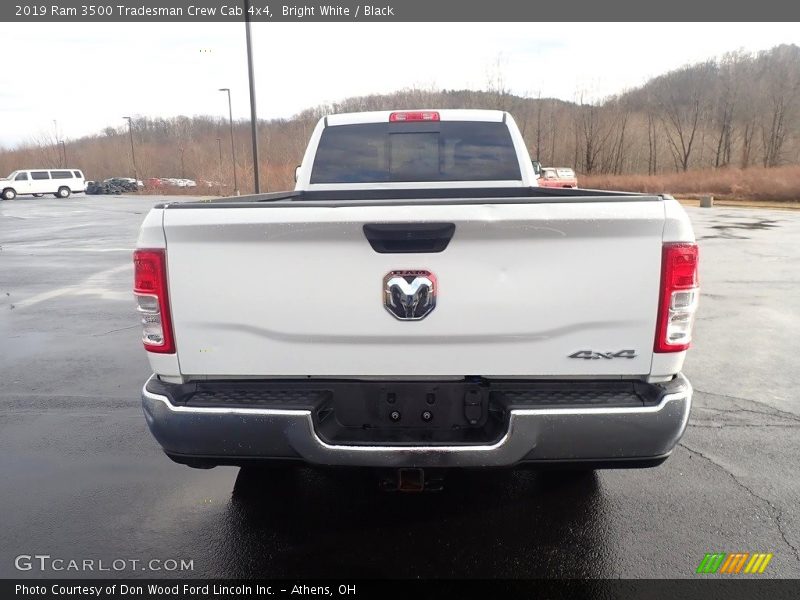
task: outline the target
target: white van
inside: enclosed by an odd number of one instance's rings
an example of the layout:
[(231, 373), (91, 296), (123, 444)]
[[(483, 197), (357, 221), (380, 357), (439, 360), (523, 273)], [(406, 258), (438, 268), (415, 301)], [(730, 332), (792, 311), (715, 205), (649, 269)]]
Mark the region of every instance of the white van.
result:
[(85, 180), (82, 171), (75, 169), (28, 169), (14, 171), (6, 179), (0, 179), (0, 197), (8, 201), (19, 195), (29, 195), (40, 196), (46, 194), (52, 194), (58, 198), (67, 198), (73, 193), (85, 191)]

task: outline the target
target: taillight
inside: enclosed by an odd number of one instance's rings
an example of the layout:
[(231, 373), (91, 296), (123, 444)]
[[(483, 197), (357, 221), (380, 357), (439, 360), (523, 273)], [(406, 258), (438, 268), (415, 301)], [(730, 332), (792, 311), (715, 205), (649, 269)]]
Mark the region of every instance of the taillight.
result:
[(137, 309), (140, 315), (143, 328), (142, 339), (145, 349), (150, 352), (161, 353), (175, 353), (174, 337), (172, 332), (167, 285), (166, 262), (165, 251), (161, 249), (142, 249), (134, 251), (134, 292), (137, 302)]
[(690, 345), (693, 322), (699, 299), (698, 274), (698, 248), (696, 244), (682, 243), (672, 243), (663, 245), (662, 261), (661, 290), (654, 351), (658, 353), (674, 352), (686, 350)]
[(405, 111), (403, 112), (391, 112), (389, 119), (390, 122), (400, 122), (423, 121), (440, 121), (440, 116), (439, 112), (431, 111)]

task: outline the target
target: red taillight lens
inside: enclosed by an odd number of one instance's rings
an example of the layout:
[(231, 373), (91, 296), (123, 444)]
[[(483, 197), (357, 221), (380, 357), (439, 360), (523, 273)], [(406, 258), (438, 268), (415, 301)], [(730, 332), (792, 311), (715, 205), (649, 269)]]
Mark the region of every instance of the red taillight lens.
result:
[(440, 115), (438, 112), (430, 111), (406, 111), (404, 112), (394, 112), (390, 114), (389, 121), (394, 122), (435, 121), (440, 121)]
[(142, 338), (144, 346), (147, 351), (159, 353), (175, 353), (174, 337), (172, 332), (167, 285), (165, 250), (161, 249), (142, 249), (134, 251), (134, 292), (137, 302), (137, 309), (140, 315), (143, 328)]
[(658, 353), (685, 351), (690, 345), (693, 322), (699, 299), (698, 274), (698, 248), (696, 244), (680, 243), (664, 244), (662, 255), (662, 267), (661, 290), (654, 351)]

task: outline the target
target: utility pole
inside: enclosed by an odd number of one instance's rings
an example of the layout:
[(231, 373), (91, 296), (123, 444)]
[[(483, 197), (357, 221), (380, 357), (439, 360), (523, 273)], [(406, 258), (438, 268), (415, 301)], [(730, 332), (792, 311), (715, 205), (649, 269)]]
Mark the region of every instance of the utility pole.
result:
[(258, 146), (256, 102), (253, 61), (252, 52), (250, 13), (250, 0), (244, 0), (245, 10), (246, 44), (248, 65), (249, 85), (251, 116), (253, 159), (254, 182), (256, 194), (260, 193), (260, 182), (259, 165)]
[(64, 165), (62, 166), (66, 167), (67, 165), (67, 155), (65, 141), (63, 140), (62, 139), (60, 143), (63, 150), (63, 157)]
[(181, 179), (185, 179), (184, 157), (184, 148), (180, 146), (179, 150), (180, 154), (181, 166)]
[(234, 187), (234, 194), (238, 196), (239, 194), (236, 166), (236, 160), (234, 140), (232, 115), (231, 94), (230, 88), (220, 88), (219, 91), (227, 92), (229, 107), (229, 114), (230, 136), (233, 167)]
[(218, 195), (222, 196), (222, 189), (221, 191), (222, 183), (222, 149), (221, 138), (216, 138), (218, 145), (219, 154), (218, 173)]
[(136, 166), (134, 144), (132, 132), (132, 118), (129, 116), (124, 116), (123, 119), (127, 119), (128, 123), (132, 160), (134, 172), (134, 184), (138, 194), (138, 171)]

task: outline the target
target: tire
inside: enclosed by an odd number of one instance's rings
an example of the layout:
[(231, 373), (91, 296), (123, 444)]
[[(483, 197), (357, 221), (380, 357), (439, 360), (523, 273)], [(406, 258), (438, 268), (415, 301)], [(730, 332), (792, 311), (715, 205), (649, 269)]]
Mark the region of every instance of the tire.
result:
[(71, 193), (71, 191), (68, 187), (64, 186), (63, 186), (58, 189), (58, 191), (55, 195), (55, 197), (63, 199), (65, 199), (69, 197)]
[(2, 198), (6, 200), (13, 200), (16, 196), (17, 195), (14, 189), (10, 188), (7, 188), (3, 190), (2, 194)]

